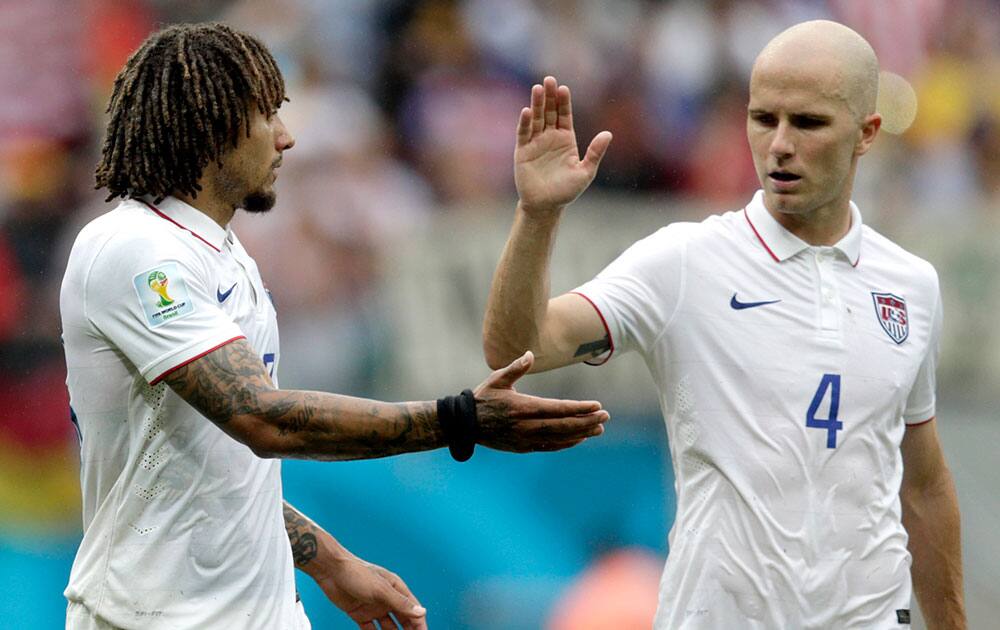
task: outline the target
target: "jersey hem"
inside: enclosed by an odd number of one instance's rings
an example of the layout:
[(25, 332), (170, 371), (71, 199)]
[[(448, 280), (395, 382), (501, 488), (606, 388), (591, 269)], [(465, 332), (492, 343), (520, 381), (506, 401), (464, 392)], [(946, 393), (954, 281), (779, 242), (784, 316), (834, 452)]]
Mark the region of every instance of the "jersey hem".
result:
[(151, 381), (150, 380), (150, 385), (156, 385), (165, 377), (174, 371), (191, 363), (196, 360), (201, 358), (210, 353), (230, 343), (239, 339), (246, 339), (245, 335), (238, 335), (220, 343), (213, 347), (204, 351), (197, 355), (188, 359), (177, 365), (168, 369)]
[(936, 419), (936, 415), (932, 415), (932, 416), (924, 420), (913, 422), (906, 422), (904, 423), (907, 428), (912, 427), (919, 426), (930, 422)]
[(593, 300), (584, 294), (578, 291), (571, 291), (570, 293), (578, 295), (587, 301), (594, 309), (597, 313), (606, 332), (609, 343), (609, 348), (607, 356), (599, 362), (584, 361), (585, 364), (592, 366), (599, 366), (605, 364), (610, 359), (614, 352), (615, 348), (614, 341), (610, 329), (604, 316), (600, 309)]

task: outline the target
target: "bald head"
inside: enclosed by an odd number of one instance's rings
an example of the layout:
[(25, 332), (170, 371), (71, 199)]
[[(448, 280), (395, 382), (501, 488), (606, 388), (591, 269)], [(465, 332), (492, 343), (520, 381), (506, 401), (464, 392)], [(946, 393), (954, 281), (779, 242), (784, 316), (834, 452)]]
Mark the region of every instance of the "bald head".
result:
[(848, 27), (832, 21), (816, 20), (798, 24), (784, 31), (771, 40), (756, 59), (751, 77), (751, 90), (756, 80), (766, 75), (772, 78), (786, 77), (788, 81), (807, 79), (817, 83), (818, 88), (830, 96), (844, 101), (856, 118), (860, 119), (875, 112), (879, 79), (878, 62), (875, 52), (865, 39)]

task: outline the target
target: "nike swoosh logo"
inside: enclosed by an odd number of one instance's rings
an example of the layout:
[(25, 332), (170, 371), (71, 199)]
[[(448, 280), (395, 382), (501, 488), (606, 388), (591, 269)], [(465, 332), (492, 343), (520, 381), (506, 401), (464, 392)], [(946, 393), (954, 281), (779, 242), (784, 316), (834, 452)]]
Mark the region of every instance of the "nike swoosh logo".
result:
[(234, 283), (226, 292), (222, 292), (217, 289), (217, 298), (220, 303), (224, 302), (230, 295), (235, 287), (237, 283)]
[(733, 310), (740, 310), (762, 306), (777, 303), (781, 301), (780, 299), (776, 300), (752, 302), (740, 302), (737, 298), (735, 292), (731, 298), (730, 305)]

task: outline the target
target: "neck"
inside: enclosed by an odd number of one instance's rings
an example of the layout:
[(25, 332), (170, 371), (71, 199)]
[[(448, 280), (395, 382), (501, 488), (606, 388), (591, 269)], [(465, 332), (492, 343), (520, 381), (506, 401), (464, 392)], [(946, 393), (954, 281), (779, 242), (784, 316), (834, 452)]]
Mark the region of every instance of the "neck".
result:
[(795, 214), (776, 212), (768, 208), (769, 212), (781, 226), (806, 243), (816, 246), (832, 246), (841, 240), (851, 228), (852, 220), (849, 202), (845, 199), (842, 203), (838, 203), (816, 209), (804, 214)]
[(205, 181), (201, 181), (202, 190), (194, 197), (175, 191), (173, 196), (205, 214), (225, 229), (233, 217), (236, 209), (234, 205), (223, 201)]

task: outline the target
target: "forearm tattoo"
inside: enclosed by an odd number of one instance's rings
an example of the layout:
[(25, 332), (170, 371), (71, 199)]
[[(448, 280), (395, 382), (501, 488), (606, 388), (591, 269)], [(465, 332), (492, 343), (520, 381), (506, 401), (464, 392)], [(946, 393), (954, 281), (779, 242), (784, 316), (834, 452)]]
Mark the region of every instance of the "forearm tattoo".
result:
[(595, 358), (607, 351), (611, 348), (611, 341), (609, 335), (605, 335), (604, 338), (583, 344), (579, 346), (573, 357), (588, 356)]
[(267, 374), (263, 363), (246, 340), (238, 339), (167, 375), (164, 380), (180, 396), (210, 420), (223, 427), (237, 417), (246, 416), (255, 423), (263, 423), (280, 437), (288, 437), (281, 453), (309, 458), (340, 459), (379, 457), (441, 446), (443, 442), (433, 403), (408, 403), (388, 404), (316, 392), (276, 389)]
[(283, 512), (286, 529), (292, 549), (295, 567), (301, 568), (309, 564), (318, 554), (318, 540), (317, 536), (321, 531), (318, 527), (285, 501), (283, 505)]
[[(167, 375), (163, 380), (190, 404), (215, 423), (223, 425), (236, 416), (254, 414), (276, 427), (280, 435), (298, 432), (307, 427), (311, 419), (316, 415), (318, 395), (308, 392), (282, 392), (274, 388), (264, 368), (263, 362), (252, 350), (248, 342), (241, 339), (225, 345), (195, 362), (181, 367)], [(271, 396), (265, 405), (260, 397), (266, 392)]]

